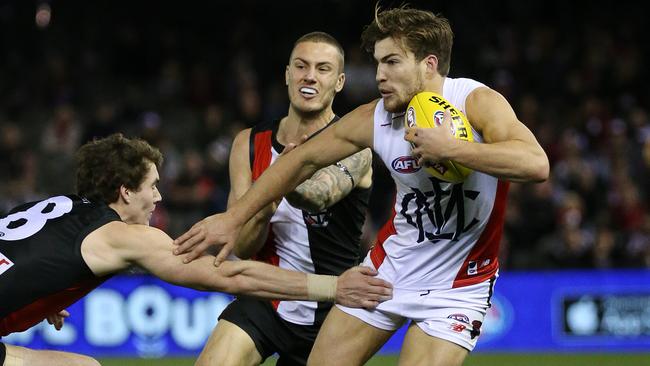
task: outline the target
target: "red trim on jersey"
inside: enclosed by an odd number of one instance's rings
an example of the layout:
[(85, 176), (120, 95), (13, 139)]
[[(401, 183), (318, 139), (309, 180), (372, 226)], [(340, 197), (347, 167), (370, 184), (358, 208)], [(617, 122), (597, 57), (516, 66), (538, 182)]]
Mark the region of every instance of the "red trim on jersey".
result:
[(254, 181), (258, 179), (264, 171), (270, 166), (272, 158), (272, 130), (256, 133), (254, 140), (254, 157), (252, 171), (252, 180)]
[[(253, 256), (253, 259), (267, 263), (279, 267), (279, 257), (276, 251), (275, 237), (272, 228), (273, 224), (269, 224), (268, 233), (267, 238), (263, 246), (256, 255)], [(271, 300), (273, 307), (277, 310), (280, 300)]]
[(383, 262), (386, 256), (385, 250), (383, 247), (383, 243), (391, 236), (397, 233), (394, 223), (394, 219), (396, 215), (395, 206), (395, 201), (396, 197), (394, 196), (391, 216), (389, 220), (385, 223), (379, 231), (375, 242), (370, 252), (370, 257), (375, 269), (379, 268)]
[[(252, 180), (254, 181), (258, 179), (266, 169), (270, 166), (272, 158), (272, 130), (268, 130), (262, 132), (256, 133), (254, 137), (254, 157), (252, 171)], [(279, 267), (279, 256), (277, 255), (276, 248), (275, 239), (272, 228), (272, 224), (269, 224), (267, 239), (264, 244), (264, 245), (260, 250), (253, 258)], [(273, 307), (277, 310), (280, 300), (273, 300), (272, 303)]]
[(9, 314), (0, 321), (0, 336), (5, 336), (12, 333), (26, 330), (40, 322), (48, 316), (67, 308), (95, 288), (105, 281), (108, 277), (102, 278), (93, 278), (72, 286), (61, 291), (42, 298)]
[[(494, 276), (499, 268), (498, 261), (499, 248), (502, 235), (509, 182), (498, 180), (497, 187), (493, 209), (486, 225), (481, 235), (461, 267), (453, 283), (453, 288), (462, 287), (480, 283)], [(467, 274), (470, 262), (473, 262), (476, 267), (476, 273), (471, 275)], [(483, 265), (486, 260), (489, 260), (489, 264)]]

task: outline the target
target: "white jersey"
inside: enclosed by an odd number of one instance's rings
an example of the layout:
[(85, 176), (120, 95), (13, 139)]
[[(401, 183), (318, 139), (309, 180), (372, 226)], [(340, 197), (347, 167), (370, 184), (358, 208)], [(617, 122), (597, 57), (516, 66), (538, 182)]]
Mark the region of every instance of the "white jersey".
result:
[[(268, 262), (285, 269), (307, 273), (338, 275), (359, 262), (360, 240), (370, 190), (357, 187), (335, 204), (320, 213), (309, 213), (296, 208), (283, 199), (271, 219), (268, 237), (264, 246), (255, 258)], [(284, 147), (276, 140), (276, 134), (279, 127), (279, 121), (272, 121), (255, 126), (251, 132), (251, 161), (252, 177), (254, 181), (277, 159)], [(331, 307), (331, 303), (306, 301), (272, 301), (279, 316), (292, 323), (303, 325), (321, 324)]]
[[(373, 149), (381, 157), (396, 183), (396, 193), (393, 216), (380, 231), (376, 243), (366, 259), (366, 263), (372, 263), (379, 271), (381, 277), (391, 282), (396, 289), (419, 290), (435, 290), (466, 286), (479, 283), (497, 274), (498, 266), (498, 250), (503, 224), (508, 183), (500, 181), (496, 177), (473, 171), (464, 182), (457, 184), (447, 183), (433, 177), (420, 167), (412, 156), (410, 143), (404, 140), (404, 114), (393, 114), (385, 110), (381, 99), (375, 108)], [(442, 96), (465, 114), (465, 99), (475, 89), (484, 85), (474, 80), (445, 78)], [(482, 143), (482, 136), (474, 130), (475, 141)]]
[[(271, 220), (272, 233), (276, 244), (276, 251), (279, 261), (278, 266), (285, 269), (307, 273), (315, 273), (314, 265), (311, 256), (310, 247), (307, 230), (303, 220), (302, 211), (292, 206), (283, 198)], [(313, 324), (317, 303), (312, 301), (279, 301), (277, 311), (282, 318), (293, 323), (300, 324)], [(273, 161), (277, 157), (276, 152), (274, 151)]]

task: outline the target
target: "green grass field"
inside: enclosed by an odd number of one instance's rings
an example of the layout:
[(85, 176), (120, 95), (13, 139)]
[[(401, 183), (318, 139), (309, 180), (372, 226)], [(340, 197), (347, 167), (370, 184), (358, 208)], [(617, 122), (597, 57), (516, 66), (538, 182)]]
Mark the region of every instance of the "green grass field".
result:
[[(650, 365), (650, 353), (646, 354), (591, 354), (587, 355), (565, 354), (561, 355), (555, 354), (472, 354), (466, 361), (464, 366), (646, 366)], [(175, 358), (166, 359), (100, 359), (103, 366), (192, 366), (195, 359)], [(365, 365), (370, 366), (386, 366), (397, 365), (397, 356), (376, 356)], [(269, 359), (263, 366), (270, 366), (275, 365), (275, 360)], [(333, 366), (346, 366), (342, 363), (332, 363)]]

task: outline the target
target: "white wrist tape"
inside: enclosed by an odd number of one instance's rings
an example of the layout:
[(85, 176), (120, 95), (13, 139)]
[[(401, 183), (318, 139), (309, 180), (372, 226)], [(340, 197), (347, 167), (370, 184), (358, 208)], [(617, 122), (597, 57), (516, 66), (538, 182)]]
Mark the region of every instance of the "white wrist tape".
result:
[(307, 288), (309, 300), (316, 301), (335, 301), (336, 297), (337, 282), (338, 278), (337, 276), (323, 275), (307, 274)]

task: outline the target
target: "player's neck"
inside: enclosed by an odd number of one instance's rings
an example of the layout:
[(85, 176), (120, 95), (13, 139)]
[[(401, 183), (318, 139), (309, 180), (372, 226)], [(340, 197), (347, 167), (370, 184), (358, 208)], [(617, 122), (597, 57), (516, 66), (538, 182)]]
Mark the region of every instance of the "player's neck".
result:
[(117, 213), (121, 220), (125, 222), (126, 217), (126, 213), (122, 207), (119, 203), (120, 202), (114, 202), (107, 205)]
[(281, 120), (277, 136), (278, 141), (283, 144), (294, 143), (300, 140), (303, 135), (309, 136), (325, 127), (335, 116), (335, 115), (331, 108), (328, 108), (317, 114), (311, 115), (305, 115), (297, 112), (292, 108), (290, 107), (288, 115)]
[(123, 206), (124, 205), (121, 205), (119, 201), (118, 201), (108, 204), (109, 207), (115, 211), (123, 222), (125, 222), (128, 218), (128, 214), (127, 216), (126, 211)]
[(443, 91), (444, 83), (446, 79), (447, 78), (436, 73), (431, 79), (428, 79), (424, 81), (424, 91), (428, 91), (437, 93), (442, 95)]
[(130, 215), (129, 214), (125, 204), (118, 199), (119, 200), (113, 203), (107, 205), (116, 212), (120, 218), (122, 222), (124, 222), (128, 224), (131, 224), (136, 223), (132, 220), (132, 216)]

